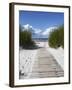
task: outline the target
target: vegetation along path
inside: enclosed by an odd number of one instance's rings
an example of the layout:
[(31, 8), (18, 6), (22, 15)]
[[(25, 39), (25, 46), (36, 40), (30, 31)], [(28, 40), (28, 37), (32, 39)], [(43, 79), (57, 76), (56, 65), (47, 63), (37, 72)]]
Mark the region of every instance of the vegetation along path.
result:
[(32, 68), (32, 71), (29, 78), (41, 78), (54, 77), (63, 77), (64, 76), (64, 72), (60, 66), (54, 58), (50, 53), (49, 51), (48, 53), (48, 49), (47, 51), (45, 47), (42, 48), (41, 47), (38, 51), (36, 59)]

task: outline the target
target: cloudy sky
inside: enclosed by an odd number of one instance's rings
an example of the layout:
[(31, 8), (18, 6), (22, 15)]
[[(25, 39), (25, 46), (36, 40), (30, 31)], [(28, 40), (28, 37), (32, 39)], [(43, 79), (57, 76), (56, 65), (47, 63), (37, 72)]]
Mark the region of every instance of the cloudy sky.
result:
[(23, 25), (21, 26), (28, 24), (37, 29), (46, 30), (44, 29), (48, 28), (61, 25), (64, 24), (64, 13), (52, 12), (44, 12), (30, 11), (23, 11), (25, 10), (19, 12), (19, 24)]

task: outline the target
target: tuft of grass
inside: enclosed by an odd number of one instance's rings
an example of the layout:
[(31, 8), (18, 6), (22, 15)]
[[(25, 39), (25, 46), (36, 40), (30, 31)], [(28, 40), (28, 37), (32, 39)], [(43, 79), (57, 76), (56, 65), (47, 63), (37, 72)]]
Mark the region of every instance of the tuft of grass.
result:
[(64, 26), (63, 25), (59, 27), (51, 32), (50, 33), (48, 40), (49, 44), (50, 47), (57, 48), (61, 46), (64, 48)]
[(20, 35), (18, 36), (20, 36), (19, 40), (20, 42), (20, 46), (21, 46), (26, 49), (29, 49), (35, 46), (35, 44), (33, 40), (32, 39), (32, 35), (30, 31), (28, 30), (29, 31), (25, 30), (24, 31), (20, 31)]

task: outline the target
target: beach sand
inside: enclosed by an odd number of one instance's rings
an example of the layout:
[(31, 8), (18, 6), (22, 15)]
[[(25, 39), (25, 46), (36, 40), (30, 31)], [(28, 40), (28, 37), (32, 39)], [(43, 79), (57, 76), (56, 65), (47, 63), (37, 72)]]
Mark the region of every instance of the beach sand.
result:
[(57, 49), (50, 48), (48, 44), (48, 42), (36, 42), (36, 43), (40, 48), (32, 50), (30, 50), (20, 49), (20, 60), (19, 67), (20, 65), (19, 70), (20, 73), (19, 76), (20, 79), (35, 78), (45, 78), (49, 77), (47, 78), (52, 77), (63, 77), (64, 75), (64, 70), (63, 72), (64, 64), (64, 53), (62, 48), (61, 47)]

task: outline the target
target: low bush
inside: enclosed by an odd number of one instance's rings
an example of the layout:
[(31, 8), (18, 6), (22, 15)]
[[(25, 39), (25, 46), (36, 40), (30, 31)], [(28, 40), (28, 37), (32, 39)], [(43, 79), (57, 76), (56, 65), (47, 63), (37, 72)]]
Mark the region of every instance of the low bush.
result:
[(30, 31), (24, 30), (25, 31), (20, 31), (20, 46), (22, 46), (24, 48), (30, 48), (34, 47), (35, 44), (33, 40), (32, 41), (32, 36)]
[(64, 48), (64, 28), (65, 27), (61, 26), (60, 27), (56, 29), (51, 32), (50, 33), (48, 40), (49, 44), (49, 46), (54, 47), (52, 48), (57, 48), (61, 46)]

